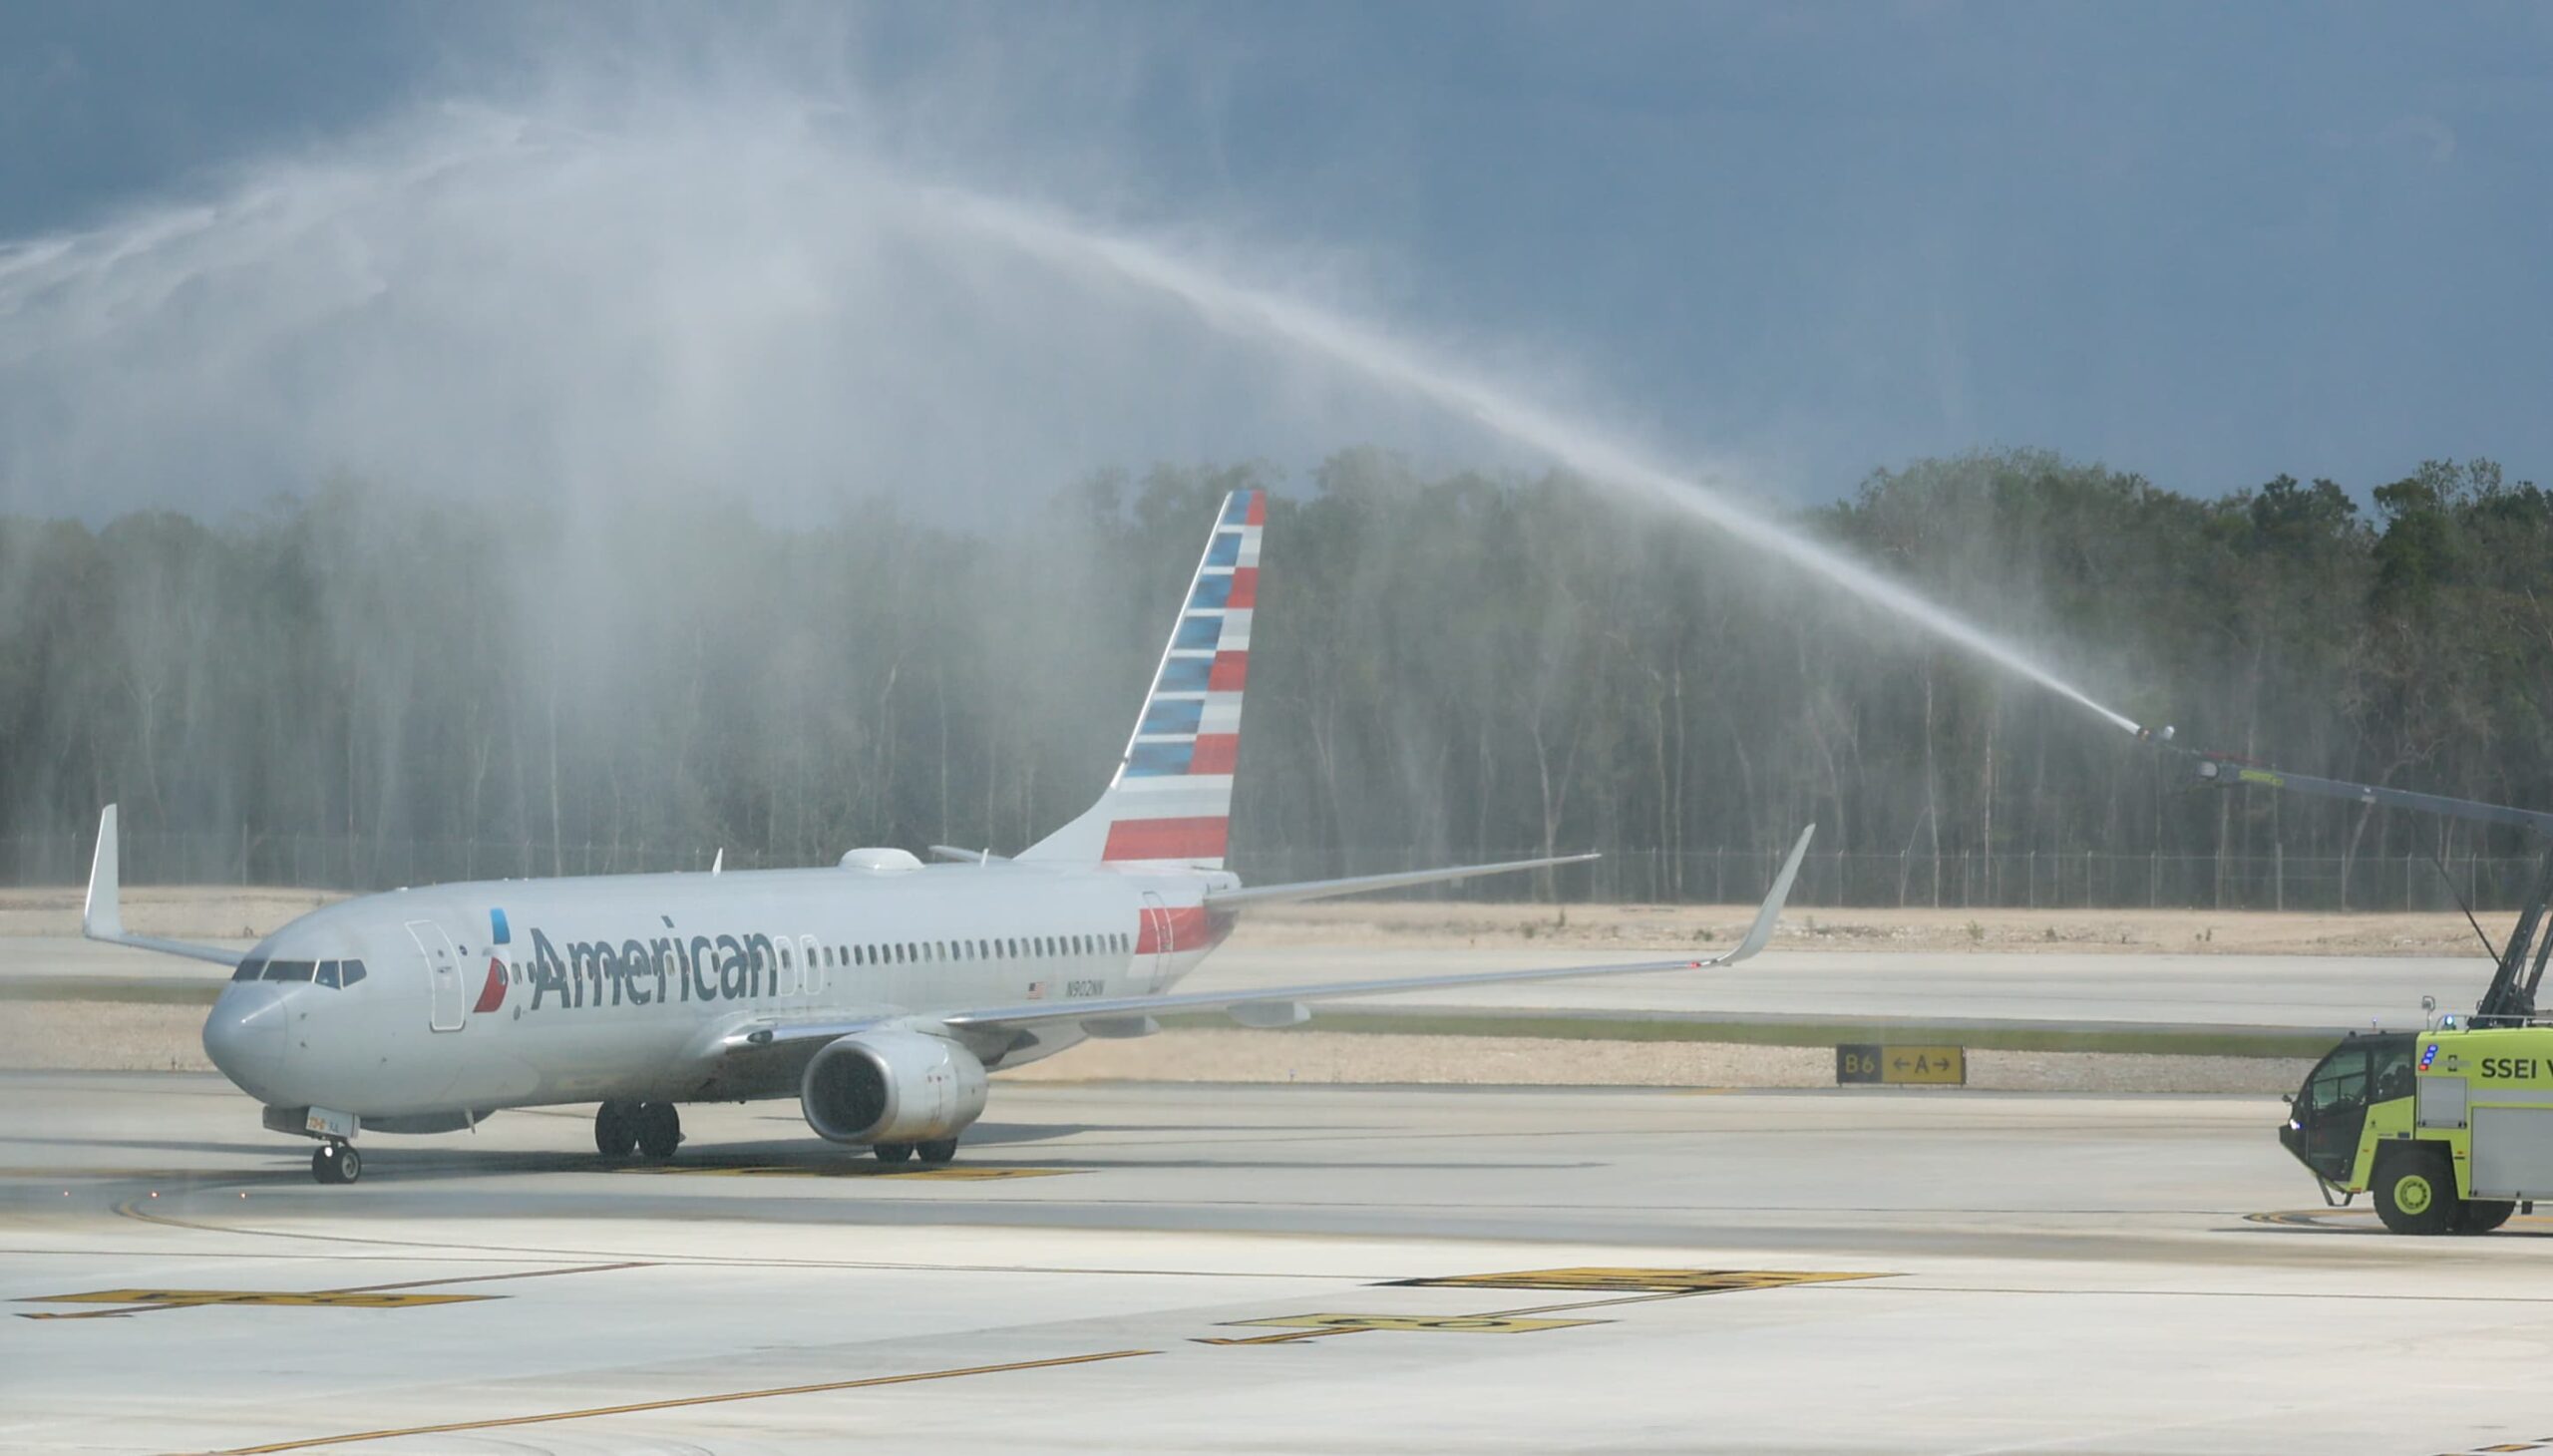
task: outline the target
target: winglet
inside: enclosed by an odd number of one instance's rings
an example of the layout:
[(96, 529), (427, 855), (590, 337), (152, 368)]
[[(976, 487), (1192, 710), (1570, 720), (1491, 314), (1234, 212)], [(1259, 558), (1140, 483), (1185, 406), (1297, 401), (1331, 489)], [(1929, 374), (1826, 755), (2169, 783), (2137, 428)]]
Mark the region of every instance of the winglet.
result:
[(1766, 947), (1812, 839), (1816, 827), (1812, 824), (1805, 829), (1786, 860), (1747, 933), (1739, 946), (1718, 963), (1730, 963), (1750, 957)]
[(120, 913), (120, 882), (117, 805), (110, 804), (102, 810), (94, 859), (83, 913), (83, 934), (93, 938), (113, 940), (125, 936)]
[(95, 855), (83, 911), (82, 932), (88, 938), (232, 966), (240, 962), (244, 952), (213, 946), (129, 933), (122, 924), (120, 901), (120, 866), (117, 807), (111, 804), (102, 809)]

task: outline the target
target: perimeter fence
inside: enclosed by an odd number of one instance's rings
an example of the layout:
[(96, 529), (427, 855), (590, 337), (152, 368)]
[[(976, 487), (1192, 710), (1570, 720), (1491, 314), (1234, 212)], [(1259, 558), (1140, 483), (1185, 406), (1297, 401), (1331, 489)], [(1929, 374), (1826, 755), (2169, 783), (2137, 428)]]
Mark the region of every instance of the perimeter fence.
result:
[[(1802, 908), (2207, 909), (2387, 911), (2453, 910), (2459, 895), (2477, 910), (2511, 910), (2524, 903), (2540, 867), (2531, 857), (2325, 857), (2071, 853), (1876, 854), (1812, 851), (1790, 901)], [(384, 839), (322, 835), (207, 835), (127, 831), (121, 848), (125, 883), (283, 886), (356, 892), (456, 881), (707, 870), (718, 846), (629, 841), (561, 844), (525, 840)], [(1504, 876), (1402, 894), (1404, 898), (1621, 903), (1746, 904), (1763, 897), (1783, 851), (1732, 848), (1672, 853), (1633, 849), (1543, 875)], [(1409, 869), (1469, 857), (1380, 848), (1322, 852), (1255, 851), (1237, 847), (1233, 863), (1253, 883), (1273, 883)], [(94, 836), (63, 833), (0, 836), (0, 885), (76, 887), (86, 881)], [(726, 849), (724, 864), (737, 870), (806, 864), (739, 847)], [(1488, 860), (1532, 859), (1537, 849), (1489, 851)]]

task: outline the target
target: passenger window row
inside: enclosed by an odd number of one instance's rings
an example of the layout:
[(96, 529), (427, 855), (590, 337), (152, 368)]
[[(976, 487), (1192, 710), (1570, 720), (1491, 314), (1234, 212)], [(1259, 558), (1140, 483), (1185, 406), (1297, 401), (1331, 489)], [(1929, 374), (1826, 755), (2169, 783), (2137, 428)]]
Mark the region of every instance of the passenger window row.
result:
[(262, 959), (250, 957), (239, 962), (231, 978), (234, 983), (261, 980), (281, 982), (312, 982), (334, 988), (353, 985), (365, 978), (366, 970), (362, 961), (354, 959), (314, 961), (308, 960)]
[[(1128, 953), (1132, 938), (1121, 932), (1102, 935), (1087, 934), (965, 939), (819, 947), (824, 967), (923, 963)], [(366, 977), (364, 962), (355, 959), (318, 961), (250, 958), (240, 961), (231, 978), (235, 983), (259, 980), (312, 982), (331, 987), (351, 986)], [(519, 983), (529, 979), (530, 964), (516, 961), (509, 965), (509, 979)], [(794, 969), (790, 946), (782, 941), (778, 950), (780, 967)]]
[[(810, 954), (819, 955), (824, 968), (1065, 956), (1131, 952), (1132, 936), (1122, 933), (962, 939), (857, 945), (821, 945), (812, 952), (793, 953), (792, 941), (775, 941), (779, 969), (814, 969)], [(509, 980), (526, 984), (534, 969), (528, 960), (509, 963)], [(361, 962), (344, 962), (352, 968), (346, 983), (362, 977)], [(256, 978), (242, 973), (237, 979)]]
[[(952, 941), (900, 942), (822, 947), (825, 966), (856, 966), (1089, 955), (1103, 953), (1124, 953), (1131, 949), (1131, 937), (1121, 933), (959, 939)], [(788, 951), (782, 950), (783, 966), (788, 965)]]

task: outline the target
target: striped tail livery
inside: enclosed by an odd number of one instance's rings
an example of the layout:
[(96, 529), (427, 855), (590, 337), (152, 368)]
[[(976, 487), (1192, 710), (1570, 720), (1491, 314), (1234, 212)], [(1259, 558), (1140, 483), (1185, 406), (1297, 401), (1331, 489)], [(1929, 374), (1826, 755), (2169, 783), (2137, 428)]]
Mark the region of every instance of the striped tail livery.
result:
[(1221, 870), (1225, 863), (1266, 508), (1265, 492), (1244, 489), (1227, 496), (1113, 779), (1093, 808), (1019, 855), (1022, 860), (1107, 865), (1148, 870)]

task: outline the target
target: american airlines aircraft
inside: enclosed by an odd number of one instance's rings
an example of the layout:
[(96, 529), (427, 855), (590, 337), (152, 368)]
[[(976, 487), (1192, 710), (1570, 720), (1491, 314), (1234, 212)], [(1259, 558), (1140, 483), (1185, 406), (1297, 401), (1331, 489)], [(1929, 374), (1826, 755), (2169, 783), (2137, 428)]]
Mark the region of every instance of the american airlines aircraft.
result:
[(890, 1161), (946, 1162), (986, 1104), (988, 1070), (1025, 1064), (1089, 1038), (1148, 1035), (1159, 1012), (1220, 1009), (1246, 1027), (1297, 1025), (1313, 1000), (1458, 986), (1694, 968), (1744, 960), (1764, 947), (1814, 831), (1803, 832), (1741, 943), (1719, 956), (1197, 993), (1170, 990), (1229, 934), (1247, 906), (1347, 895), (1588, 860), (1582, 856), (1248, 888), (1224, 864), (1259, 565), (1265, 497), (1247, 490), (1227, 498), (1112, 782), (1089, 810), (1013, 859), (935, 848), (932, 866), (902, 849), (855, 849), (827, 868), (467, 883), (365, 896), (297, 917), (246, 952), (129, 933), (121, 925), (116, 808), (104, 809), (83, 922), (91, 938), (235, 966), (202, 1029), (204, 1049), (229, 1080), (265, 1105), (265, 1127), (318, 1140), (311, 1171), (322, 1184), (358, 1179), (357, 1132), (432, 1133), (465, 1130), (498, 1109), (598, 1101), (593, 1142), (604, 1157), (670, 1158), (682, 1140), (679, 1103), (797, 1097), (815, 1134)]

